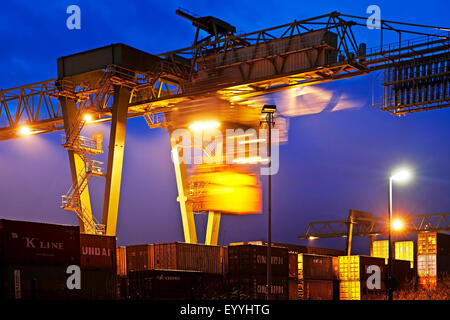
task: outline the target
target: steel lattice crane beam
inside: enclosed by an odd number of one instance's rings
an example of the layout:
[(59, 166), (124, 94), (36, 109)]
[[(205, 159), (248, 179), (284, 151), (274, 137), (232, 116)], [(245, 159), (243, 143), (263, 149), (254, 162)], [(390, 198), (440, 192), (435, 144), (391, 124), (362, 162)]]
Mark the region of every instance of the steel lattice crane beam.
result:
[[(366, 27), (364, 17), (349, 16), (335, 12), (328, 14), (238, 36), (231, 33), (206, 39), (196, 40), (193, 46), (158, 55), (162, 58), (157, 70), (147, 73), (140, 73), (138, 81), (132, 84), (132, 97), (127, 117), (132, 117), (161, 112), (184, 101), (207, 95), (219, 95), (234, 102), (300, 85), (308, 85), (352, 77), (391, 67), (402, 61), (409, 61), (426, 56), (449, 51), (450, 38), (448, 33), (436, 33), (436, 30), (445, 31), (450, 29), (387, 21), (382, 21), (381, 26), (380, 47), (369, 49), (363, 52), (353, 32), (354, 27)], [(48, 80), (41, 82), (10, 89), (0, 90), (0, 140), (18, 138), (17, 129), (22, 125), (29, 125), (36, 134), (62, 130), (63, 117), (57, 97), (64, 93), (60, 92), (58, 81)], [(331, 32), (336, 35), (336, 43), (330, 47), (330, 43), (312, 42), (301, 47), (291, 45), (313, 29)], [(309, 66), (295, 70), (286, 69), (290, 59), (301, 52), (307, 52), (310, 60)], [(395, 114), (428, 110), (428, 106), (415, 105), (411, 107), (396, 106), (383, 108)], [(250, 70), (264, 60), (273, 66), (273, 72), (260, 77)], [(91, 86), (78, 89), (76, 93), (78, 101), (86, 101), (100, 89)], [(209, 57), (215, 56), (216, 62), (208, 72), (210, 76), (203, 81), (199, 77), (202, 71), (199, 66), (205, 67), (204, 61)], [(320, 64), (315, 57), (330, 50), (337, 56), (333, 63)], [(97, 108), (99, 121), (110, 121), (111, 100), (110, 104)], [(383, 42), (383, 33), (392, 32), (399, 34), (399, 43), (387, 45)], [(233, 59), (237, 52), (244, 49), (249, 50), (248, 59)], [(448, 106), (450, 96), (430, 107), (430, 109)], [(239, 77), (228, 80), (222, 76), (233, 70)], [(401, 39), (401, 34), (425, 37), (415, 40)], [(448, 79), (450, 71), (446, 69), (442, 76)], [(268, 51), (262, 56), (255, 53), (266, 49)], [(283, 39), (287, 41), (283, 47), (277, 46)], [(429, 31), (416, 31), (424, 28)], [(356, 19), (356, 22), (346, 18)]]
[[(404, 228), (401, 233), (408, 234), (413, 234), (423, 232), (450, 232), (450, 213), (442, 213), (440, 214), (424, 214), (400, 216), (404, 223)], [(310, 222), (307, 227), (304, 233), (297, 237), (303, 239), (328, 238), (348, 237), (350, 221), (348, 220), (329, 220), (331, 221)], [(388, 233), (387, 224), (387, 218), (367, 218), (362, 220), (358, 220), (354, 223), (353, 236), (370, 236), (383, 235)]]

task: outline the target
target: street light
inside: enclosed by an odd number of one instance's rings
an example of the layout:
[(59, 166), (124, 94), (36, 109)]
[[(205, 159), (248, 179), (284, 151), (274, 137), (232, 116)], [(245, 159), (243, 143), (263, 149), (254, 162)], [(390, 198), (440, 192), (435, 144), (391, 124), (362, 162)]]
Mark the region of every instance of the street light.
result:
[(276, 110), (276, 105), (264, 105), (261, 112), (265, 115), (265, 119), (260, 122), (262, 123), (266, 123), (268, 128), (268, 156), (269, 164), (268, 187), (268, 224), (267, 259), (267, 300), (270, 300), (271, 286), (271, 247), (272, 243), (271, 228), (271, 171), (271, 130), (275, 123), (274, 120), (274, 114)]
[(83, 119), (84, 121), (89, 123), (90, 122), (94, 119), (93, 118), (92, 114), (88, 113), (87, 113), (83, 115)]
[(389, 238), (388, 239), (388, 256), (389, 260), (388, 267), (388, 291), (387, 296), (388, 300), (393, 300), (393, 296), (392, 275), (393, 275), (392, 268), (393, 261), (392, 246), (392, 230), (398, 230), (403, 228), (403, 222), (397, 219), (392, 222), (392, 189), (393, 181), (400, 183), (406, 183), (412, 178), (412, 174), (410, 170), (406, 168), (401, 168), (394, 171), (389, 178), (389, 186), (388, 223)]
[(20, 126), (18, 130), (18, 134), (24, 136), (31, 135), (32, 133), (31, 129), (29, 128), (31, 127), (25, 126)]
[(404, 221), (401, 219), (397, 219), (399, 218), (392, 220), (391, 226), (392, 226), (393, 231), (400, 231), (404, 229)]

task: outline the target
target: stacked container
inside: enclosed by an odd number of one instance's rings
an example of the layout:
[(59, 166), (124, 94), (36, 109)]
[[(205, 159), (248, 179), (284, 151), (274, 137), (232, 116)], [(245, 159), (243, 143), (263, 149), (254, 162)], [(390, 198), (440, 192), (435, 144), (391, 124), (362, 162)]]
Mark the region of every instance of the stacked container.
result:
[(389, 241), (387, 240), (377, 240), (379, 241), (374, 241), (372, 245), (372, 256), (375, 257), (379, 258), (383, 258), (385, 259), (385, 263), (388, 263), (389, 253)]
[(124, 246), (120, 246), (116, 248), (117, 266), (117, 295), (119, 299), (126, 299), (129, 297), (128, 290), (128, 285), (127, 266), (126, 251), (126, 247)]
[[(385, 283), (387, 267), (386, 267), (384, 258), (371, 257), (367, 256), (353, 255), (355, 256), (343, 256), (339, 257), (339, 278), (340, 282), (339, 284), (340, 300), (373, 300), (384, 299), (386, 286)], [(367, 280), (372, 273), (368, 272), (368, 266), (375, 266), (379, 267), (381, 273), (380, 277), (381, 281), (379, 289), (370, 289), (367, 285)]]
[[(341, 250), (325, 248), (307, 246), (294, 244), (280, 243), (276, 242), (272, 242), (272, 246), (277, 247), (286, 248), (293, 252), (314, 254), (332, 256), (341, 256), (345, 254), (345, 251)], [(247, 242), (231, 243), (230, 246), (243, 245), (254, 245), (267, 246), (267, 241), (249, 241)]]
[(450, 235), (432, 232), (418, 234), (418, 260), (417, 265), (419, 280), (419, 286), (426, 288), (435, 288), (438, 281), (449, 274), (450, 270)]
[(202, 278), (203, 274), (199, 272), (167, 270), (145, 270), (141, 271), (131, 271), (128, 273), (129, 281), (129, 294), (132, 300), (172, 300), (195, 299), (200, 299), (202, 296)]
[(102, 300), (116, 299), (117, 277), (116, 237), (111, 236), (80, 234), (81, 261), (81, 289), (80, 291), (82, 299), (93, 300), (97, 299)]
[(414, 242), (412, 241), (397, 241), (399, 242), (395, 242), (395, 259), (400, 260), (409, 261), (410, 263), (411, 268), (414, 268), (414, 263), (416, 255), (416, 246), (414, 246)]
[[(267, 247), (259, 245), (234, 245), (228, 247), (228, 263), (229, 273), (227, 282), (228, 286), (229, 298), (234, 299), (255, 299), (262, 300), (266, 298), (267, 292), (266, 280), (267, 270)], [(272, 271), (271, 298), (277, 300), (287, 300), (289, 296), (288, 282), (289, 276), (289, 252), (287, 248), (271, 247), (271, 267)]]
[(67, 277), (66, 271), (68, 266), (73, 265), (80, 266), (80, 240), (79, 227), (68, 226), (8, 220), (2, 219), (0, 223), (0, 299), (67, 299), (76, 298), (79, 294), (79, 290), (69, 290), (66, 285)]
[(333, 300), (333, 282), (335, 275), (333, 261), (333, 257), (328, 256), (305, 254), (298, 254), (298, 298), (302, 300)]

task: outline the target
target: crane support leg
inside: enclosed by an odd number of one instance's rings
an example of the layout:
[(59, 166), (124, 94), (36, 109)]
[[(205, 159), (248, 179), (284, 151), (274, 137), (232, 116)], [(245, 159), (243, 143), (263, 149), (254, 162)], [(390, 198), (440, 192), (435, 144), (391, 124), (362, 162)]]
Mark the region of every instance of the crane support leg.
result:
[(180, 204), (180, 208), (182, 219), (183, 230), (186, 243), (197, 243), (197, 237), (194, 216), (192, 204), (187, 201), (187, 194), (188, 190), (187, 179), (187, 172), (185, 163), (180, 163), (179, 158), (177, 143), (171, 139), (172, 151), (172, 158), (174, 165), (176, 180), (177, 184), (178, 196), (177, 200)]
[(208, 221), (206, 234), (205, 243), (207, 245), (217, 245), (218, 243), (219, 229), (220, 225), (221, 213), (210, 211), (208, 217)]
[(116, 232), (120, 192), (124, 152), (127, 116), (131, 90), (121, 86), (114, 86), (114, 98), (112, 110), (112, 114), (108, 155), (104, 201), (102, 221), (106, 229), (106, 235), (111, 236), (115, 236)]
[[(64, 127), (67, 138), (71, 133), (69, 132), (77, 118), (77, 108), (76, 101), (63, 97), (61, 97), (60, 100), (64, 121)], [(71, 150), (68, 150), (68, 154), (72, 180), (72, 185), (81, 184), (83, 179), (83, 175), (86, 171), (85, 164), (82, 158), (77, 154)], [(84, 212), (84, 216), (93, 224), (93, 220), (92, 213), (89, 190), (87, 185), (83, 190), (80, 195), (80, 206)], [(88, 231), (82, 219), (78, 218), (81, 233), (84, 233)]]

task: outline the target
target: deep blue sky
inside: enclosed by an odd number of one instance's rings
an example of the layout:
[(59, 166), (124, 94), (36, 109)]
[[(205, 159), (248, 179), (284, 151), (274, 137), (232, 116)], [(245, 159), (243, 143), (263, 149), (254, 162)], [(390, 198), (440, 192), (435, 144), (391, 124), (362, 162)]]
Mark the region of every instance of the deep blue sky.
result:
[[(413, 184), (395, 188), (395, 211), (413, 214), (448, 212), (450, 207), (449, 127), (450, 109), (416, 114), (398, 118), (371, 107), (373, 75), (323, 85), (320, 90), (346, 98), (341, 101), (349, 109), (290, 118), (289, 144), (281, 146), (280, 172), (273, 178), (273, 233), (275, 241), (298, 242), (295, 237), (303, 231), (309, 221), (344, 218), (350, 208), (369, 211), (377, 215), (385, 215), (387, 199), (386, 178), (392, 167), (405, 163), (414, 168), (415, 178)], [(0, 15), (0, 88), (12, 87), (56, 77), (56, 59), (61, 56), (113, 43), (121, 42), (155, 54), (187, 46), (191, 43), (195, 31), (188, 22), (174, 14), (179, 6), (201, 15), (213, 15), (230, 22), (240, 31), (248, 32), (334, 11), (364, 16), (368, 5), (378, 4), (384, 19), (444, 26), (450, 26), (449, 1), (409, 1), (324, 1), (316, 2), (286, 1), (232, 1), (218, 1), (2, 1)], [(179, 210), (177, 206), (175, 178), (169, 152), (170, 147), (167, 133), (161, 129), (148, 130), (143, 119), (133, 119), (128, 121), (128, 129), (118, 227), (118, 241), (122, 244), (183, 240)], [(77, 223), (74, 215), (59, 209), (60, 195), (66, 192), (71, 182), (66, 152), (60, 145), (59, 132), (0, 143), (0, 217), (70, 224)], [(266, 213), (257, 216), (223, 217), (220, 238), (222, 245), (233, 241), (264, 240), (266, 232)], [(69, 4), (79, 4), (82, 14), (81, 30), (71, 31), (65, 27), (66, 9)], [(96, 216), (101, 213), (104, 181), (95, 179), (91, 187)], [(316, 245), (344, 247), (343, 240), (316, 241)], [(199, 229), (203, 229), (205, 221), (199, 221)], [(107, 133), (108, 124), (101, 127)], [(99, 128), (87, 128), (87, 133)], [(366, 250), (365, 246), (359, 245), (359, 250)]]

